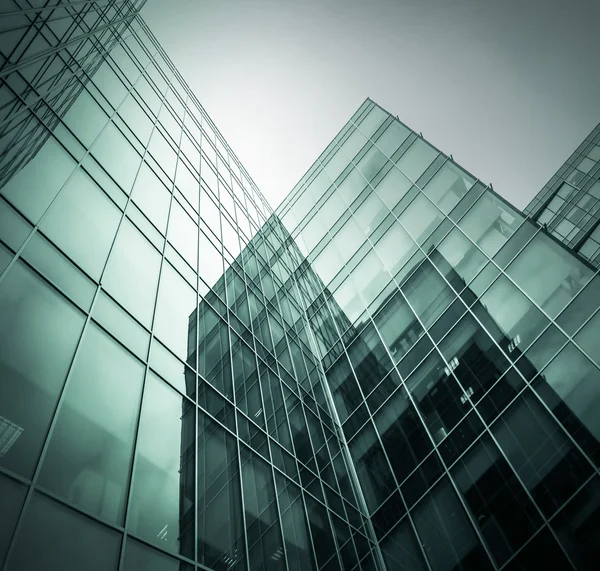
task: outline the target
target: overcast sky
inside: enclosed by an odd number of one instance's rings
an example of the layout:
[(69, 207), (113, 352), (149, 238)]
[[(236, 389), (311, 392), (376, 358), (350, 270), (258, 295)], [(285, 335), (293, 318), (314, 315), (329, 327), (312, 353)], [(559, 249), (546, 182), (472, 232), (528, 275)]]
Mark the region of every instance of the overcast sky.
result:
[(485, 182), (491, 182), (497, 191), (522, 209), (600, 120), (600, 0), (147, 0), (142, 15), (271, 205), (275, 208), (368, 95)]

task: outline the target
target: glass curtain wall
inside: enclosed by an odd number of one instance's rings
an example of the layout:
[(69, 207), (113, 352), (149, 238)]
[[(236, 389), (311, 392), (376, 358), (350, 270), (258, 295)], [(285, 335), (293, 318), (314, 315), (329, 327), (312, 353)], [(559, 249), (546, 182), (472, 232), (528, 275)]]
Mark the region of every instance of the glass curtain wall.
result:
[(7, 571), (38, 568), (137, 571), (141, 569), (286, 570), (376, 569), (374, 535), (357, 495), (343, 435), (326, 398), (325, 380), (305, 308), (319, 282), (294, 242), (138, 14), (142, 1), (50, 2), (39, 8), (16, 0), (0, 7), (0, 494), (1, 501), (0, 568)]
[(532, 568), (593, 569), (596, 563), (600, 506), (598, 471), (599, 462), (600, 350), (600, 278), (598, 272), (413, 131), (367, 99), (276, 211), (325, 286), (308, 310), (318, 343), (329, 386), (387, 569), (528, 569)]
[(526, 208), (524, 212), (548, 230), (555, 237), (566, 244), (598, 268), (600, 263), (600, 123), (575, 151)]

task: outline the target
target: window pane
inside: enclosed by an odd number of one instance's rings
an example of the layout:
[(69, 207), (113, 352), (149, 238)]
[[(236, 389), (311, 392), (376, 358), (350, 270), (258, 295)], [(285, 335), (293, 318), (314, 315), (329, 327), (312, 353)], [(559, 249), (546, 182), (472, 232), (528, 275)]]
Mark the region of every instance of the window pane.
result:
[(150, 328), (154, 307), (160, 262), (160, 255), (134, 226), (126, 218), (120, 228), (103, 280), (103, 286), (138, 319), (146, 326)]
[(529, 390), (502, 415), (493, 428), (494, 434), (504, 452), (538, 505), (549, 519), (577, 490), (592, 473), (593, 469), (571, 442), (555, 420), (551, 418), (534, 395)]
[(379, 506), (396, 487), (388, 464), (373, 426), (369, 422), (350, 443), (350, 450), (368, 507), (371, 512), (375, 511)]
[(163, 548), (194, 558), (194, 499), (195, 491), (194, 456), (195, 408), (192, 403), (175, 392), (150, 372), (146, 381), (136, 453), (136, 467), (133, 478), (133, 487), (130, 500), (129, 526), (132, 533)]
[(400, 292), (397, 292), (381, 311), (375, 316), (374, 321), (395, 362), (398, 362), (420, 338), (424, 333), (423, 329), (413, 312)]
[[(455, 227), (446, 237), (437, 248), (437, 252), (441, 255), (443, 260), (450, 265), (463, 280), (465, 284), (470, 282), (486, 263), (487, 259), (467, 237)], [(446, 274), (443, 262), (434, 254), (431, 255), (440, 270)]]
[(11, 446), (0, 459), (0, 465), (28, 478), (32, 475), (84, 323), (84, 318), (80, 313), (21, 263), (16, 263), (0, 285), (0, 379), (0, 417), (13, 441)]
[(380, 546), (388, 568), (400, 571), (425, 571), (427, 568), (425, 563), (414, 533), (407, 518), (405, 518), (403, 522), (399, 525), (382, 541)]
[(376, 186), (376, 192), (384, 203), (385, 203), (391, 211), (400, 200), (408, 191), (412, 187), (412, 183), (397, 167), (392, 167)]
[(508, 339), (515, 341), (521, 351), (525, 351), (537, 336), (548, 325), (548, 319), (515, 286), (505, 277), (501, 276), (482, 297), (481, 301), (486, 311), (492, 318)]
[(506, 204), (495, 197), (489, 192), (485, 192), (459, 222), (459, 226), (469, 238), (475, 242), (483, 251), (491, 257), (502, 247), (519, 226), (523, 217)]
[(34, 495), (25, 515), (8, 567), (8, 571), (18, 571), (38, 569), (59, 569), (63, 571), (117, 571), (121, 534), (106, 527), (38, 493)]
[(375, 249), (389, 272), (393, 275), (404, 266), (416, 251), (417, 247), (413, 240), (399, 224), (395, 223), (377, 243)]
[(2, 189), (2, 194), (26, 216), (34, 223), (37, 223), (42, 215), (75, 168), (76, 164), (62, 147), (53, 138), (49, 138), (30, 162), (16, 173)]
[(600, 372), (573, 344), (568, 344), (541, 374), (541, 381), (534, 387), (554, 411), (561, 421), (575, 433), (582, 446), (600, 465), (600, 419), (598, 412), (600, 405)]
[(87, 91), (81, 91), (65, 115), (63, 120), (87, 148), (91, 145), (104, 126), (108, 121), (108, 117)]
[(169, 193), (166, 188), (146, 163), (143, 163), (136, 179), (132, 194), (132, 199), (153, 224), (164, 234), (166, 229), (170, 198)]
[(141, 162), (141, 157), (124, 136), (113, 123), (109, 123), (104, 129), (94, 144), (91, 148), (91, 153), (127, 194), (129, 192)]
[(411, 181), (416, 182), (439, 153), (421, 138), (415, 140), (415, 141), (396, 163), (398, 167)]
[[(0, 476), (0, 496), (2, 499), (2, 533), (0, 533), (0, 565), (4, 564), (5, 559), (17, 521), (20, 515), (27, 490), (25, 486), (8, 477)], [(6, 431), (6, 424), (2, 427)]]
[(122, 213), (104, 193), (82, 170), (78, 169), (52, 205), (50, 210), (40, 227), (46, 235), (61, 248), (78, 264), (95, 279), (99, 279)]
[(593, 276), (593, 272), (576, 259), (571, 253), (564, 249), (542, 233), (538, 233), (526, 246), (508, 268), (507, 272), (524, 291), (553, 318), (558, 314)]
[(176, 250), (188, 263), (195, 271), (197, 267), (198, 245), (198, 227), (177, 201), (173, 200), (169, 218), (168, 239)]
[(102, 518), (118, 524), (123, 518), (134, 435), (142, 384), (143, 366), (94, 325), (90, 323), (85, 334), (71, 376), (65, 397), (40, 474), (39, 483), (76, 505)]
[(501, 566), (528, 540), (542, 523), (542, 519), (514, 473), (490, 437), (485, 437), (464, 458), (460, 460), (451, 472), (497, 564)]
[(164, 261), (162, 269), (154, 325), (154, 331), (158, 338), (166, 344), (177, 356), (186, 361), (193, 352), (196, 339), (195, 326), (195, 320), (197, 304), (197, 296), (194, 291), (172, 267), (168, 262)]
[(374, 192), (367, 197), (367, 198), (359, 207), (355, 213), (356, 220), (363, 231), (367, 236), (371, 234), (384, 219), (388, 215), (389, 211)]
[(466, 514), (449, 482), (445, 479), (419, 503), (413, 514), (414, 522), (421, 542), (424, 546), (425, 552), (433, 571), (446, 571), (450, 569), (460, 569), (466, 571), (476, 571), (493, 569), (468, 520)]
[(428, 183), (424, 189), (425, 194), (436, 204), (437, 204), (444, 213), (448, 214), (452, 209), (466, 193), (473, 183), (473, 179), (452, 162), (447, 161)]
[(210, 568), (221, 566), (220, 560), (228, 560), (228, 569), (239, 571), (246, 569), (239, 473), (235, 439), (202, 414), (198, 419), (198, 453), (198, 561)]
[(419, 194), (406, 209), (400, 217), (399, 220), (406, 230), (418, 244), (422, 244), (425, 240), (437, 226), (444, 216), (441, 213), (423, 194)]
[(123, 568), (124, 571), (193, 571), (194, 567), (190, 564), (185, 563), (175, 559), (159, 551), (153, 549), (129, 537), (126, 544)]
[(172, 181), (174, 179), (177, 156), (175, 151), (158, 129), (155, 129), (152, 135), (148, 149), (153, 157), (169, 177)]

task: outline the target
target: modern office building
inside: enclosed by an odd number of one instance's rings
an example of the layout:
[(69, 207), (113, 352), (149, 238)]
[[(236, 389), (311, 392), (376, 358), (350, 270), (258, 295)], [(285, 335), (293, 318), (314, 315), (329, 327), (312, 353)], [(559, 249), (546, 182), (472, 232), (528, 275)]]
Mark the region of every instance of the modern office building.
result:
[(600, 421), (600, 279), (598, 270), (368, 98), (274, 213), (139, 15), (140, 1), (75, 2), (37, 8), (16, 0), (0, 20), (0, 508), (0, 570), (17, 571), (41, 568), (96, 571), (365, 570), (595, 569), (600, 552)]
[(589, 261), (596, 267), (600, 266), (600, 123), (594, 129), (524, 210), (530, 218), (546, 226), (550, 233)]

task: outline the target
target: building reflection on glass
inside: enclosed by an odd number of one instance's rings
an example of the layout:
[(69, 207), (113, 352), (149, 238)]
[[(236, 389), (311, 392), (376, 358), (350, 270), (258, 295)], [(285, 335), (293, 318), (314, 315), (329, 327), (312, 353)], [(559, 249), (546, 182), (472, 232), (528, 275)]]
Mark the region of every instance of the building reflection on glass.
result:
[(142, 569), (286, 570), (596, 569), (600, 539), (600, 420), (600, 282), (593, 254), (600, 134), (596, 129), (532, 205), (525, 217), (445, 155), (368, 98), (274, 213), (137, 13), (142, 2), (129, 1), (26, 7), (16, 2), (0, 27), (0, 494), (4, 524), (0, 533), (1, 571), (39, 568), (135, 571)]

